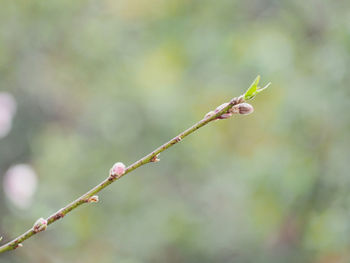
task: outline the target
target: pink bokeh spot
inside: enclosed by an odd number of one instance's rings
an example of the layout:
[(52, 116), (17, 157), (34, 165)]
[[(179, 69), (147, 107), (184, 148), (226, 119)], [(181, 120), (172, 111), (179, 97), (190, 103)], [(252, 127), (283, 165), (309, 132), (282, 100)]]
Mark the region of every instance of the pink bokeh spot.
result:
[(36, 190), (37, 186), (37, 176), (35, 172), (30, 165), (23, 164), (19, 164), (13, 166), (9, 168), (5, 175), (3, 179), (3, 186), (6, 197), (10, 200), (12, 204), (21, 209), (28, 209), (32, 203), (32, 198)]

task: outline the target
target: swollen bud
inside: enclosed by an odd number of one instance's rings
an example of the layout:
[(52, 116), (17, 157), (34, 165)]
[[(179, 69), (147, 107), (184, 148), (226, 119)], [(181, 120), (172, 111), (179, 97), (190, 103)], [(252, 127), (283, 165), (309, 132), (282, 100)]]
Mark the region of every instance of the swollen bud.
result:
[(223, 109), (228, 106), (229, 103), (224, 103), (222, 104), (216, 108), (214, 112), (215, 114), (222, 110)]
[[(209, 118), (213, 116), (218, 113), (218, 112), (222, 110), (230, 104), (228, 103), (224, 103), (219, 106), (213, 111), (208, 112), (205, 116), (205, 118)], [(220, 116), (215, 119), (226, 119), (232, 116), (232, 113), (230, 112), (226, 112), (228, 113), (224, 113)]]
[(46, 230), (47, 226), (47, 220), (43, 219), (44, 218), (40, 218), (34, 223), (33, 230), (36, 233)]
[(227, 119), (231, 117), (232, 115), (232, 113), (228, 112), (229, 113), (225, 113), (218, 117), (218, 119)]
[(114, 177), (116, 176), (120, 176), (124, 174), (126, 168), (124, 164), (120, 162), (118, 162), (114, 164), (110, 171), (110, 176)]
[(229, 111), (230, 113), (235, 114), (239, 114), (246, 115), (252, 113), (254, 110), (253, 106), (247, 103), (241, 103), (232, 107)]
[(242, 103), (237, 105), (238, 106), (238, 110), (239, 114), (246, 115), (253, 113), (254, 109), (253, 106), (247, 103)]

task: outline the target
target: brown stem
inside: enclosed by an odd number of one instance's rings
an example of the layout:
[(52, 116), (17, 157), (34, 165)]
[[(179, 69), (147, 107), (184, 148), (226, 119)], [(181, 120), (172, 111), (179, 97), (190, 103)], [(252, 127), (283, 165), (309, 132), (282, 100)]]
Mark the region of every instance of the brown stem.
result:
[[(204, 118), (198, 122), (169, 141), (159, 147), (150, 153), (134, 163), (127, 167), (124, 174), (119, 176), (110, 176), (104, 180), (99, 184), (87, 192), (77, 199), (56, 212), (52, 215), (47, 218), (47, 224), (49, 225), (64, 217), (68, 213), (84, 203), (87, 203), (86, 200), (126, 174), (134, 170), (143, 165), (153, 161), (157, 158), (156, 156), (170, 147), (179, 142), (184, 138), (197, 130), (212, 121), (219, 118), (222, 114), (228, 113), (233, 106), (244, 102), (244, 95), (234, 98), (224, 107), (218, 111), (214, 114)], [(17, 247), (22, 246), (22, 242), (36, 234), (37, 234), (32, 227), (21, 235), (4, 245), (0, 247), (0, 253), (10, 250), (16, 249)]]

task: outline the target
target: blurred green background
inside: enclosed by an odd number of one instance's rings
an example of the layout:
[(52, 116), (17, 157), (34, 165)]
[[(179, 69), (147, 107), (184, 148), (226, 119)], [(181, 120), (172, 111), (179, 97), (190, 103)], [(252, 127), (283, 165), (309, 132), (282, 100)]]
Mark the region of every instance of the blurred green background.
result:
[(327, 1), (275, 0), (232, 1), (134, 0), (70, 1), (66, 0), (30, 1), (2, 0), (0, 10), (0, 89), (3, 99), (2, 135), (0, 141), (0, 233), (4, 238), (3, 243), (24, 232), (38, 217), (46, 217), (76, 198), (106, 177), (109, 169), (117, 160), (130, 164), (202, 118), (209, 110), (243, 93), (258, 74), (262, 76), (262, 84), (272, 81), (272, 86), (252, 101), (255, 108), (254, 114), (212, 123), (162, 154), (161, 162), (144, 166), (99, 193), (100, 202), (79, 208), (38, 235), (25, 242), (23, 248), (0, 255), (0, 262), (109, 262), (137, 263), (142, 262), (350, 262), (350, 150), (350, 88), (350, 4), (348, 0)]

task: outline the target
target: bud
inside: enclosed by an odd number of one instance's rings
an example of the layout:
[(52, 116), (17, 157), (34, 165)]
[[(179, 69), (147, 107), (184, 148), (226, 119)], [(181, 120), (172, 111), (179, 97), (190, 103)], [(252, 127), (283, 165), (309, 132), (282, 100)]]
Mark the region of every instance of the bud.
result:
[(158, 154), (154, 156), (153, 156), (150, 161), (153, 162), (159, 162), (160, 161), (159, 156), (159, 154)]
[(218, 119), (226, 119), (231, 117), (232, 115), (232, 114), (230, 111), (229, 113), (225, 113), (218, 117)]
[(241, 103), (232, 107), (229, 111), (230, 113), (235, 114), (239, 114), (246, 115), (252, 113), (254, 110), (253, 106), (247, 103)]
[(96, 195), (89, 197), (87, 200), (88, 203), (97, 203), (99, 201), (99, 197)]
[(217, 113), (227, 106), (228, 106), (229, 103), (224, 103), (222, 104), (215, 109), (214, 113), (216, 114)]
[(113, 176), (120, 176), (124, 174), (125, 172), (126, 167), (125, 166), (122, 162), (118, 162), (114, 164), (110, 171), (110, 175)]
[(18, 244), (14, 246), (14, 249), (16, 249), (24, 246), (23, 245), (22, 243), (18, 243)]
[(37, 233), (43, 231), (47, 228), (47, 220), (43, 219), (44, 218), (39, 218), (34, 224), (33, 229), (35, 233)]
[(65, 215), (62, 211), (64, 209), (61, 209), (61, 211), (55, 214), (53, 217), (56, 221), (57, 220), (64, 217)]
[(242, 96), (236, 97), (230, 100), (230, 102), (232, 105), (236, 105), (244, 102), (244, 95), (240, 95)]
[(242, 103), (237, 105), (238, 106), (238, 110), (239, 114), (246, 115), (253, 113), (254, 109), (253, 106), (247, 103)]

